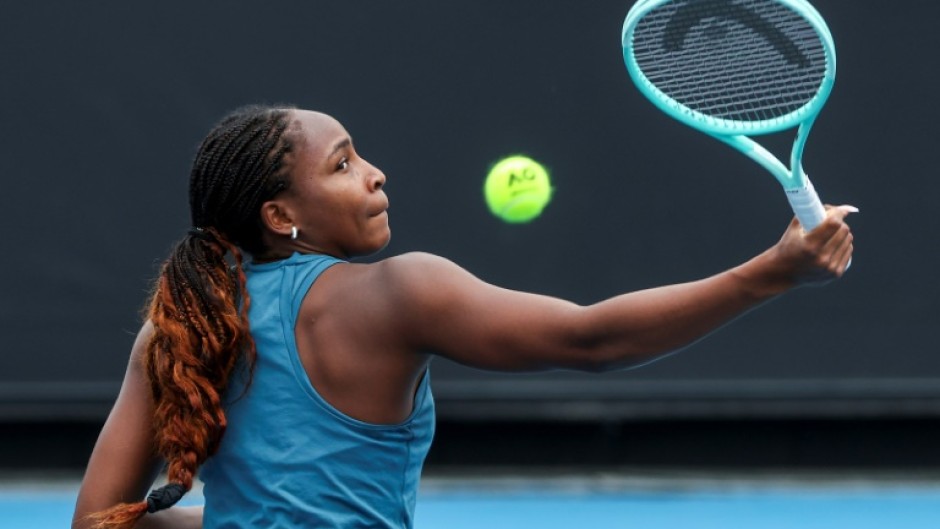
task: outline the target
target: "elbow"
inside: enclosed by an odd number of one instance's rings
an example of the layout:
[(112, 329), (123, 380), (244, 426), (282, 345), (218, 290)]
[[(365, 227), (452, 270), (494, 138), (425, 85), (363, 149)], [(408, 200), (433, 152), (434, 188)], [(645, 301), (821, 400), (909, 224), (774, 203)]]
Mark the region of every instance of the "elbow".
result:
[(660, 355), (622, 344), (614, 346), (601, 342), (590, 341), (577, 344), (573, 348), (573, 353), (568, 356), (572, 359), (566, 367), (576, 371), (595, 374), (631, 369), (648, 363), (659, 357)]
[(582, 359), (574, 369), (581, 372), (596, 374), (618, 371), (628, 370), (648, 364), (669, 353), (655, 354), (657, 353), (646, 353), (635, 351), (618, 351), (611, 353), (595, 350), (586, 353), (582, 355)]
[(573, 369), (580, 372), (592, 374), (599, 374), (618, 370), (617, 364), (609, 360), (597, 356), (589, 355)]
[(658, 335), (651, 337), (649, 333), (635, 327), (598, 321), (589, 308), (579, 308), (579, 312), (568, 320), (569, 325), (565, 326), (559, 342), (565, 344), (569, 352), (564, 356), (570, 360), (568, 368), (585, 373), (601, 373), (631, 369), (647, 364), (661, 357), (672, 353), (671, 343)]
[(621, 337), (614, 339), (603, 336), (581, 336), (572, 346), (576, 352), (570, 356), (576, 359), (570, 367), (575, 370), (588, 373), (602, 373), (627, 370), (645, 365), (676, 352), (676, 350), (648, 343), (643, 343)]

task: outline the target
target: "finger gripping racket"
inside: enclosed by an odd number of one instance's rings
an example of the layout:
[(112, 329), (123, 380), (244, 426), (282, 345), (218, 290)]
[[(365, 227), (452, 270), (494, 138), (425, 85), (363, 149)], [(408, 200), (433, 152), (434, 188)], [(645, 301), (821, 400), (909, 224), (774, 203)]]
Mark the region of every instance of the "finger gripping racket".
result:
[[(727, 143), (765, 167), (782, 185), (793, 210), (805, 230), (810, 231), (825, 219), (825, 211), (813, 186), (802, 168), (803, 152), (808, 135), (834, 84), (836, 63), (834, 46), (828, 29), (819, 13), (806, 0), (639, 0), (625, 18), (622, 36), (623, 55), (629, 75), (642, 93), (664, 112), (683, 123)], [(798, 126), (790, 157), (790, 169), (750, 137), (782, 131)]]

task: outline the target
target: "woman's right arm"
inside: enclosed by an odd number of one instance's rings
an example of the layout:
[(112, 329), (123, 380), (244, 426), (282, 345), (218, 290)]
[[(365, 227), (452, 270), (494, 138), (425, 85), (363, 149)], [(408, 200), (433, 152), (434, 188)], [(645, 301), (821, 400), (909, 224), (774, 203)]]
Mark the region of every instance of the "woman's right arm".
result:
[(827, 219), (812, 232), (805, 234), (795, 218), (777, 245), (742, 265), (698, 281), (628, 293), (588, 306), (580, 306), (560, 299), (499, 288), (481, 281), (445, 259), (415, 253), (387, 260), (374, 290), (384, 288), (387, 321), (374, 322), (376, 326), (386, 328), (385, 338), (406, 340), (402, 347), (433, 352), (468, 366), (501, 371), (533, 371), (560, 368), (594, 371), (618, 369), (639, 365), (683, 348), (753, 308), (798, 285), (826, 282), (842, 275), (852, 254), (852, 234), (844, 220), (851, 208), (831, 208)]
[[(133, 503), (142, 501), (159, 473), (163, 463), (154, 446), (153, 403), (143, 361), (147, 344), (153, 331), (152, 325), (147, 321), (140, 331), (133, 346), (125, 376), (119, 395), (99, 436), (89, 461), (78, 496), (72, 522), (72, 529), (86, 529), (93, 525), (88, 515), (110, 508), (119, 503)], [(146, 515), (137, 525), (138, 529), (172, 528), (177, 529), (200, 529), (202, 524), (202, 507), (179, 508), (175, 507), (158, 513)]]

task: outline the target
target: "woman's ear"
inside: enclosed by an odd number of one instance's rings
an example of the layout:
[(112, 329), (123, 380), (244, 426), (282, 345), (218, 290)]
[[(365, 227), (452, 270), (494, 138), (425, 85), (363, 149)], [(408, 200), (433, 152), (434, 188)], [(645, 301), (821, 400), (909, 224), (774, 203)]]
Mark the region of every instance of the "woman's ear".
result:
[(270, 200), (262, 204), (260, 213), (262, 224), (269, 230), (280, 235), (287, 236), (291, 236), (291, 230), (294, 225), (290, 212), (282, 202), (275, 200)]

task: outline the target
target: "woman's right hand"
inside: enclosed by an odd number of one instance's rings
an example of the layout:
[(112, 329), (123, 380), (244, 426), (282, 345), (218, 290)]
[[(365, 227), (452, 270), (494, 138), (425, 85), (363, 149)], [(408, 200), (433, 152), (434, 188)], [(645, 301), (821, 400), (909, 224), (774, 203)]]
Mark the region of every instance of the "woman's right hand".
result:
[(809, 232), (805, 231), (796, 218), (793, 219), (779, 242), (771, 249), (770, 253), (784, 278), (789, 281), (792, 287), (804, 285), (822, 285), (841, 277), (849, 266), (853, 252), (853, 235), (845, 219), (850, 213), (859, 212), (853, 205), (827, 206), (827, 216), (819, 226)]

